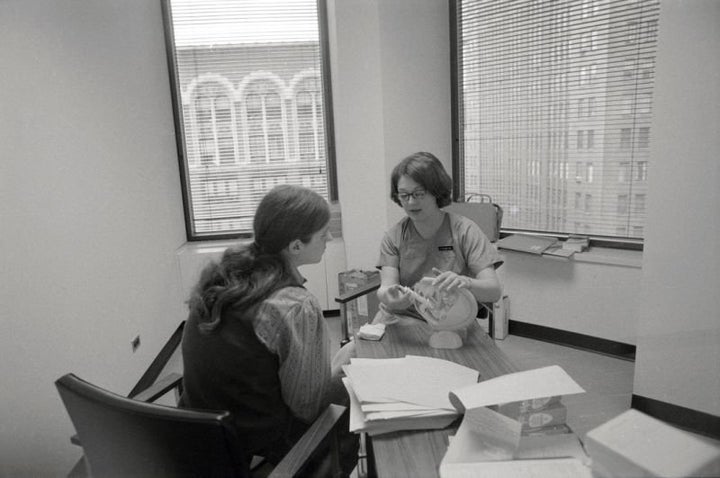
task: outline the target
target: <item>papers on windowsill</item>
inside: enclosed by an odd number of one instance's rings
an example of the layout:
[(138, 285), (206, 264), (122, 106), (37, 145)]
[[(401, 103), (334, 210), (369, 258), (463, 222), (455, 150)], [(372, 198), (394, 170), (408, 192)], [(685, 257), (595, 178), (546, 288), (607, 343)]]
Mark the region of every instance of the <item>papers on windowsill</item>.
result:
[(567, 249), (558, 244), (552, 246), (541, 253), (545, 256), (549, 256), (563, 258), (567, 259), (573, 256), (576, 251), (575, 250)]
[(498, 240), (496, 244), (498, 248), (540, 255), (547, 249), (558, 242), (556, 238), (552, 237), (528, 234), (513, 234)]

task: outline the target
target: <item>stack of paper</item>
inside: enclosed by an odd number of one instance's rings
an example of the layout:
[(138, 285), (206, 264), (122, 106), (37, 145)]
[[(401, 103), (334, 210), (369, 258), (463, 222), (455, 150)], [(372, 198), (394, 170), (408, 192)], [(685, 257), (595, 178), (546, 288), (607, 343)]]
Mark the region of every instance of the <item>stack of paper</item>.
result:
[(364, 431), (371, 435), (375, 435), (400, 430), (445, 428), (457, 418), (458, 412), (449, 401), (449, 394), (451, 390), (477, 383), (479, 375), (477, 371), (448, 361), (429, 357), (407, 356), (399, 359), (351, 359), (351, 363), (343, 368), (347, 377), (342, 380), (351, 399), (350, 414), (350, 430), (354, 432)]

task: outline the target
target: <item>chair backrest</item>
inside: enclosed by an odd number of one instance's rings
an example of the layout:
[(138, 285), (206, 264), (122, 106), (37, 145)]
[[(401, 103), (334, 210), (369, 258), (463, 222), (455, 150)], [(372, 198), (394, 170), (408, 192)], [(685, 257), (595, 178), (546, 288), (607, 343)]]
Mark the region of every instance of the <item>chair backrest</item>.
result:
[[(444, 210), (462, 215), (474, 221), (492, 242), (496, 242), (499, 238), (503, 215), (503, 211), (500, 206), (492, 202), (491, 196), (474, 194), (476, 195), (469, 195), (465, 202), (454, 202), (447, 206)], [(479, 199), (480, 202), (474, 202)]]
[(228, 412), (216, 412), (182, 409), (138, 401), (115, 394), (84, 381), (73, 374), (67, 374), (56, 381), (56, 386), (74, 425), (84, 451), (90, 474), (94, 477), (245, 477), (250, 475), (241, 445), (231, 425)]

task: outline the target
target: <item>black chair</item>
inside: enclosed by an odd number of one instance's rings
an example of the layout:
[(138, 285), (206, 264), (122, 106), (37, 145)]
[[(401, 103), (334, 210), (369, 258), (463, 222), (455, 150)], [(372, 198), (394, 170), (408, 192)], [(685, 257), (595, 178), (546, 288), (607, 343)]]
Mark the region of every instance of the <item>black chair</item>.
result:
[[(69, 373), (55, 381), (56, 386), (77, 433), (77, 439), (83, 448), (88, 475), (95, 477), (253, 477), (243, 451), (243, 446), (230, 423), (230, 414), (225, 411), (204, 411), (178, 408), (150, 403), (142, 400), (154, 400), (181, 382), (181, 375), (174, 374), (132, 398), (124, 397), (95, 386)], [(334, 476), (340, 475), (337, 437), (334, 433), (339, 419), (345, 411), (345, 407), (331, 404), (313, 424), (294, 447), (268, 475), (272, 477), (288, 477), (297, 475), (315, 451), (329, 438)]]

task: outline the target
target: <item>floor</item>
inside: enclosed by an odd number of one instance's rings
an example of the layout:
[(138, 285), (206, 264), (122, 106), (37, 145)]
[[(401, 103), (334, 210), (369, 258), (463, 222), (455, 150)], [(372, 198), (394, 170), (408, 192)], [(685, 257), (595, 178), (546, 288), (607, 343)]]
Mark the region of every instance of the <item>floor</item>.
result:
[(496, 340), (496, 344), (521, 371), (551, 365), (560, 365), (587, 393), (564, 396), (562, 400), (568, 410), (567, 423), (580, 438), (584, 437), (587, 432), (625, 411), (630, 408), (634, 374), (634, 362), (573, 348), (511, 335), (502, 340)]
[[(567, 396), (562, 399), (568, 410), (567, 423), (581, 439), (587, 432), (630, 408), (633, 385), (634, 363), (629, 361), (600, 354), (531, 339), (511, 335), (502, 340), (496, 340), (496, 344), (519, 370), (526, 370), (551, 365), (560, 365), (587, 393)], [(332, 343), (339, 343), (339, 318), (331, 316), (328, 321), (332, 335), (338, 338)]]

